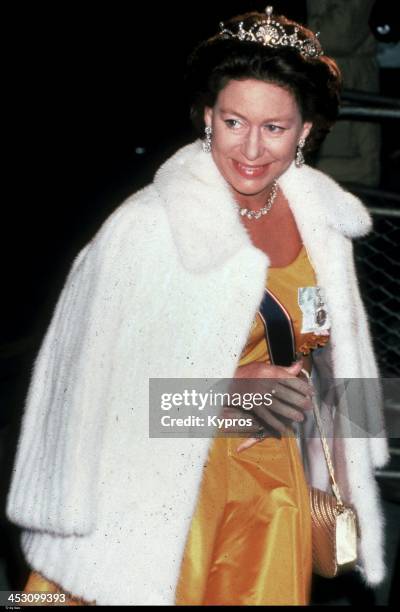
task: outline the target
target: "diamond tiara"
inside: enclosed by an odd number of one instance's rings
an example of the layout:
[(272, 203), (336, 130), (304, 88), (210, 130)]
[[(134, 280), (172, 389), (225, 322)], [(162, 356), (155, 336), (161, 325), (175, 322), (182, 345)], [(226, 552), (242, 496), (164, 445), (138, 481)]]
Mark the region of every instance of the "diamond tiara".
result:
[(241, 41), (245, 41), (256, 42), (264, 46), (275, 47), (290, 47), (298, 50), (301, 55), (306, 58), (314, 58), (324, 54), (318, 39), (319, 33), (316, 33), (313, 38), (304, 38), (302, 39), (298, 37), (299, 28), (295, 26), (292, 33), (288, 34), (282, 24), (272, 19), (273, 7), (268, 5), (265, 10), (267, 17), (254, 23), (249, 29), (245, 30), (243, 21), (240, 22), (236, 33), (226, 29), (223, 22), (220, 23), (220, 30), (219, 37), (236, 38)]

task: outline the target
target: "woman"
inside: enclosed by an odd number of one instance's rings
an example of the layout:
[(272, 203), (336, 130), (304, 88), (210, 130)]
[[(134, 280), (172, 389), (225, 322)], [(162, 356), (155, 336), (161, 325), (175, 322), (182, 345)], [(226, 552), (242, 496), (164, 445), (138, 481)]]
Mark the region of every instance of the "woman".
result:
[[(158, 170), (153, 183), (119, 207), (74, 262), (35, 366), (7, 508), (9, 518), (23, 527), (22, 548), (34, 571), (26, 590), (61, 589), (70, 599), (105, 604), (308, 604), (311, 579), (311, 531), (307, 484), (330, 490), (319, 438), (308, 438), (302, 458), (295, 434), (297, 426), (309, 431), (312, 388), (301, 375), (301, 369), (341, 378), (377, 378), (367, 323), (354, 272), (351, 239), (370, 230), (370, 218), (359, 201), (325, 176), (303, 164), (302, 148), (311, 148), (332, 123), (337, 112), (339, 77), (335, 64), (322, 54), (314, 34), (282, 17), (274, 17), (269, 7), (266, 15), (255, 13), (231, 20), (214, 38), (199, 46), (189, 61), (188, 85), (192, 95), (192, 118), (206, 138), (181, 149)], [(238, 429), (250, 437), (243, 441), (233, 437), (149, 437), (149, 379), (232, 379), (233, 386), (252, 378), (277, 399), (270, 406), (252, 407), (253, 426)], [(334, 438), (335, 470), (343, 496), (356, 507), (361, 528), (359, 571), (369, 585), (378, 584), (384, 577), (381, 508), (372, 469), (388, 462), (388, 451), (377, 400), (370, 393), (362, 404), (363, 425), (357, 438)], [(275, 304), (291, 330), (287, 340), (271, 313)], [(346, 426), (343, 401), (334, 405), (334, 426)], [(222, 414), (243, 414), (243, 409), (228, 405)], [(292, 364), (294, 352), (304, 355)]]

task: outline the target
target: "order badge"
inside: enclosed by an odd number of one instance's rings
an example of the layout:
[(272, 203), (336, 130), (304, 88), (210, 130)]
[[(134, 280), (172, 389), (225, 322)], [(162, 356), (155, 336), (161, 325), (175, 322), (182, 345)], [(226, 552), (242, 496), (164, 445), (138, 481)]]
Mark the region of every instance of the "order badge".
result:
[(329, 330), (330, 326), (330, 322), (326, 304), (325, 296), (323, 288), (319, 286), (313, 286), (311, 287), (300, 287), (298, 290), (298, 303), (303, 315), (301, 333), (315, 333), (317, 334)]

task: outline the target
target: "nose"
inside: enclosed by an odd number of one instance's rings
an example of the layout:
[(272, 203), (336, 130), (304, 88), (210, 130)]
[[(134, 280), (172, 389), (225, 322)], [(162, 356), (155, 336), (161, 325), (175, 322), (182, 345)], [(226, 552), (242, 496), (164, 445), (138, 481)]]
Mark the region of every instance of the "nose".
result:
[(257, 126), (255, 126), (250, 129), (245, 138), (242, 144), (242, 154), (250, 161), (254, 161), (262, 156), (264, 152), (264, 145), (261, 132)]

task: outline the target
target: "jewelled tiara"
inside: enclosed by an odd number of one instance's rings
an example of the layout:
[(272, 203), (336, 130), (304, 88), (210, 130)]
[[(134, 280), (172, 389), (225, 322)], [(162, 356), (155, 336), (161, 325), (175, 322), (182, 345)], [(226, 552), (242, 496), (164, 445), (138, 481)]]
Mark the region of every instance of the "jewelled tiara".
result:
[(244, 21), (240, 22), (236, 33), (226, 29), (223, 22), (220, 23), (220, 30), (219, 37), (235, 38), (241, 41), (245, 41), (256, 42), (264, 46), (275, 47), (290, 47), (298, 50), (301, 55), (306, 58), (314, 58), (324, 54), (318, 39), (319, 33), (316, 33), (313, 38), (298, 38), (299, 27), (295, 26), (292, 33), (288, 34), (282, 24), (272, 19), (273, 7), (268, 5), (265, 10), (267, 17), (264, 19), (256, 21), (252, 26), (247, 29), (244, 28)]

